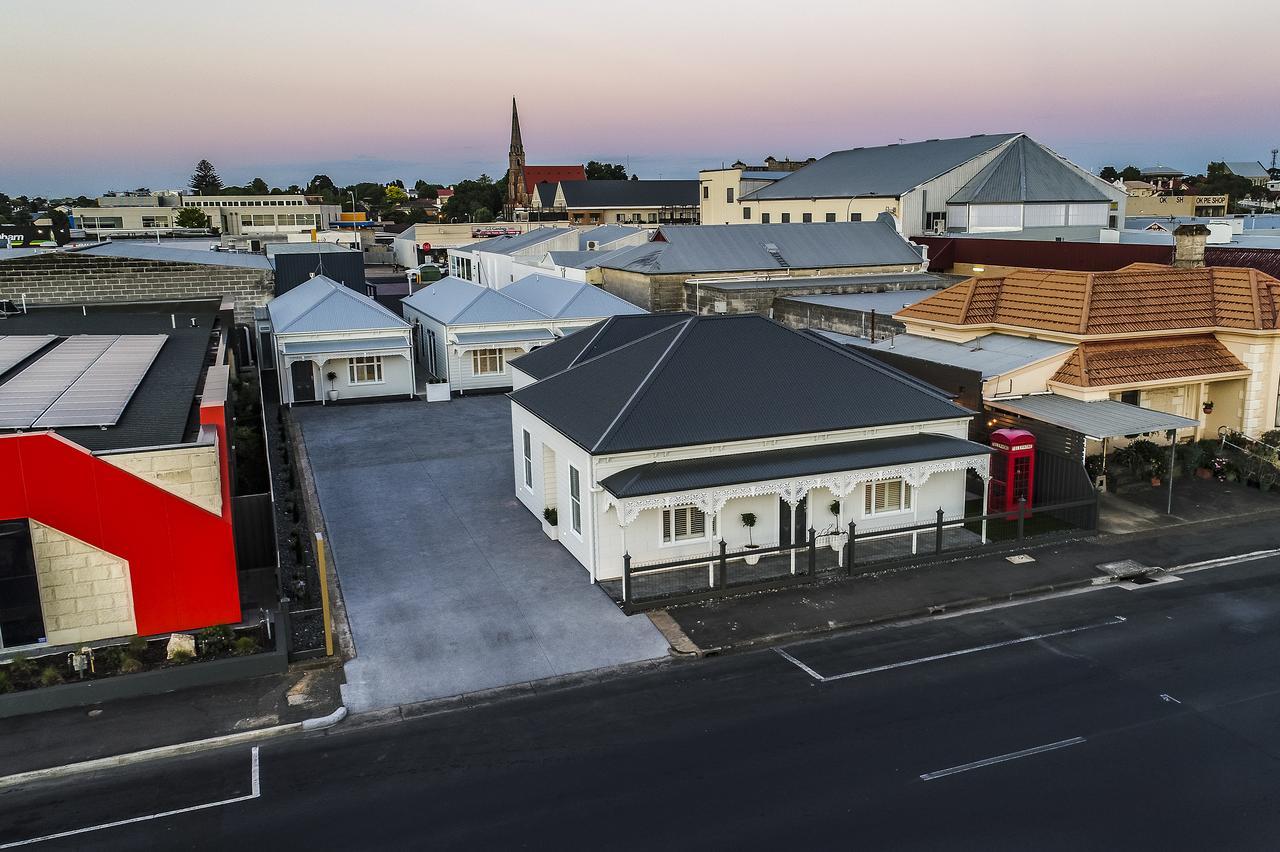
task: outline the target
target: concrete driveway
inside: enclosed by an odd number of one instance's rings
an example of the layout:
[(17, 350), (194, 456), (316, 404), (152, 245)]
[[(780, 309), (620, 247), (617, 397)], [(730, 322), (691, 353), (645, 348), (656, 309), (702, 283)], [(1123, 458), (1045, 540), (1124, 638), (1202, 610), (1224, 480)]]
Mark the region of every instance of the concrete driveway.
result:
[(346, 665), (345, 703), (353, 713), (666, 656), (668, 645), (646, 616), (625, 617), (567, 552), (543, 535), (540, 524), (514, 497), (509, 400), (499, 395), (456, 399), (447, 403), (404, 402), (295, 409), (315, 477), (358, 656)]

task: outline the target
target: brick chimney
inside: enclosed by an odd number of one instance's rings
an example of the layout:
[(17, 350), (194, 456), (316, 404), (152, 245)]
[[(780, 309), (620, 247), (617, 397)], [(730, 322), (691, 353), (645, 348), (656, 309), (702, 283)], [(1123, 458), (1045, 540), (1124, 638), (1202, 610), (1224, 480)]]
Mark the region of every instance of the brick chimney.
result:
[(1173, 267), (1182, 269), (1205, 268), (1205, 248), (1210, 229), (1202, 224), (1185, 224), (1177, 227), (1174, 231), (1174, 240), (1175, 246)]

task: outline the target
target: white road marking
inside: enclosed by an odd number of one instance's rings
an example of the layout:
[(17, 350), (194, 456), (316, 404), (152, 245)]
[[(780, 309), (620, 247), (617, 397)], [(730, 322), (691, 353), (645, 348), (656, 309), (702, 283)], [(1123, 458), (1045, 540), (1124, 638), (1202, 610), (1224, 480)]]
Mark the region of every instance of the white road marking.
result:
[(1280, 554), (1280, 548), (1256, 551), (1229, 557), (1225, 557), (1185, 564), (1166, 569), (1171, 572), (1176, 571), (1180, 573), (1190, 573), (1215, 567), (1255, 561)]
[(1018, 638), (950, 652), (828, 676), (822, 675), (781, 648), (773, 649), (780, 655), (797, 666), (819, 682), (825, 683), (930, 662), (1046, 639), (1077, 633), (1102, 627), (1124, 623), (1126, 619), (1121, 616), (1115, 616), (1111, 620), (1100, 623)]
[(251, 794), (127, 819), (85, 827), (18, 841), (14, 841), (0, 844), (0, 850), (20, 847), (112, 828), (234, 804), (260, 798), (261, 792), (259, 770), (259, 746), (253, 746), (251, 756)]
[(1171, 702), (1177, 704), (1181, 704), (1182, 702), (1175, 698), (1167, 694), (1161, 694), (1159, 697), (1166, 702)]
[(923, 774), (918, 777), (925, 781), (929, 781), (968, 771), (1071, 746), (1085, 742), (1086, 738), (1077, 736), (1072, 738), (985, 759), (933, 772)]

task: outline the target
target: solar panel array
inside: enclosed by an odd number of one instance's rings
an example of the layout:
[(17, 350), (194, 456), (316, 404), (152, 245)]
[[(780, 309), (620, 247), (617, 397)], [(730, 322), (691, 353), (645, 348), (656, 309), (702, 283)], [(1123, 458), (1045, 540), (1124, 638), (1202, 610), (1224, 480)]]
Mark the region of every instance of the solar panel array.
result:
[(33, 423), (36, 428), (88, 426), (110, 426), (118, 422), (125, 408), (166, 341), (166, 334), (121, 336)]
[(27, 358), (34, 354), (55, 339), (55, 335), (16, 335), (6, 336), (0, 335), (0, 377)]
[(110, 426), (116, 423), (166, 340), (166, 335), (77, 335), (66, 338), (30, 365), (0, 385), (0, 428), (18, 429), (81, 426)]

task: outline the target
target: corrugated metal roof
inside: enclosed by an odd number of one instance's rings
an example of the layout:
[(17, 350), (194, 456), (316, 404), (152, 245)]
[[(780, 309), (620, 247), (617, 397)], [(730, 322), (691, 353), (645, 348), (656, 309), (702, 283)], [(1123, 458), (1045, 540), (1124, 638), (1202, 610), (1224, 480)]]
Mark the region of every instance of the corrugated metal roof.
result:
[(671, 207), (676, 206), (698, 206), (700, 181), (695, 180), (583, 180), (579, 181), (562, 181), (559, 186), (567, 208)]
[(992, 448), (956, 437), (926, 433), (912, 434), (830, 445), (821, 445), (648, 464), (618, 472), (600, 481), (600, 485), (615, 497), (625, 498), (767, 481), (802, 476), (868, 469), (942, 459), (972, 457), (992, 454)]
[(1254, 179), (1262, 179), (1271, 177), (1268, 171), (1259, 161), (1234, 161), (1225, 163), (1226, 168), (1233, 174), (1239, 177)]
[(779, 294), (779, 298), (810, 305), (816, 305), (854, 311), (873, 311), (890, 316), (901, 309), (933, 294), (936, 290), (919, 290), (910, 289), (887, 292), (873, 293), (794, 295)]
[(647, 233), (647, 229), (633, 226), (612, 224), (599, 226), (579, 232), (579, 248), (585, 251), (590, 242), (597, 243), (597, 250), (604, 250), (612, 243), (622, 239), (632, 238), (642, 233)]
[(357, 249), (327, 241), (301, 242), (268, 243), (264, 249), (268, 257), (278, 254), (338, 253), (362, 253)]
[(941, 175), (1018, 135), (1005, 133), (854, 149), (834, 152), (772, 184), (742, 196), (741, 201), (802, 198), (898, 197), (912, 188)]
[(500, 291), (503, 295), (516, 300), (548, 317), (557, 319), (603, 317), (621, 314), (648, 313), (642, 309), (591, 284), (571, 281), (562, 278), (537, 274), (532, 274), (524, 277)]
[(400, 301), (445, 325), (530, 321), (547, 319), (542, 313), (498, 291), (450, 275), (437, 281)]
[(1040, 203), (1051, 202), (1110, 202), (1109, 197), (1088, 178), (1074, 166), (1025, 136), (1020, 136), (1008, 145), (972, 179), (947, 201), (954, 204)]
[[(847, 286), (896, 288), (896, 287), (928, 285), (931, 290), (941, 289), (963, 280), (962, 276), (917, 272), (902, 273), (847, 275), (824, 275), (762, 278), (750, 277), (737, 280), (718, 280), (711, 282), (701, 280), (701, 286), (728, 291), (776, 289), (781, 291), (820, 288), (836, 288)], [(799, 298), (799, 296), (788, 296), (780, 292), (781, 298)]]
[(800, 333), (758, 315), (690, 316), (669, 327), (571, 367), (512, 393), (510, 398), (595, 455), (904, 423), (960, 418), (972, 414), (940, 393), (869, 357), (821, 339)]
[(274, 334), (306, 332), (346, 331), (406, 327), (406, 322), (376, 302), (321, 274), (309, 279), (286, 293), (270, 301), (267, 306)]
[(964, 343), (958, 343), (910, 334), (900, 334), (873, 344), (870, 340), (844, 335), (832, 338), (844, 343), (981, 372), (983, 380), (998, 376), (1047, 358), (1073, 350), (1073, 345), (1004, 334), (989, 334)]
[(680, 312), (672, 313), (617, 315), (579, 330), (555, 343), (512, 360), (512, 364), (535, 379), (541, 379), (559, 372), (575, 364), (625, 345), (647, 335), (685, 320), (691, 314)]
[(230, 252), (180, 248), (147, 242), (124, 240), (73, 250), (78, 254), (160, 261), (176, 262), (270, 270), (272, 266), (265, 256), (253, 253)]
[(1180, 177), (1186, 175), (1187, 173), (1178, 169), (1162, 164), (1157, 163), (1149, 166), (1140, 168), (1140, 174), (1145, 177), (1149, 176), (1156, 177)]
[(989, 400), (986, 405), (1073, 431), (1096, 440), (1199, 426), (1199, 421), (1113, 400), (1085, 401), (1054, 394), (1036, 394), (1013, 399)]
[(461, 251), (484, 252), (508, 255), (524, 251), (541, 243), (575, 231), (572, 227), (540, 227), (519, 235), (510, 235), (494, 237), (461, 247)]
[(735, 272), (870, 266), (918, 266), (922, 261), (920, 249), (907, 241), (892, 226), (880, 221), (861, 222), (672, 226), (662, 227), (652, 242), (621, 251), (601, 264), (605, 267), (649, 274)]
[(613, 257), (621, 252), (634, 247), (628, 246), (620, 249), (584, 251), (553, 251), (548, 253), (554, 265), (577, 269), (589, 269), (602, 265), (604, 261)]

